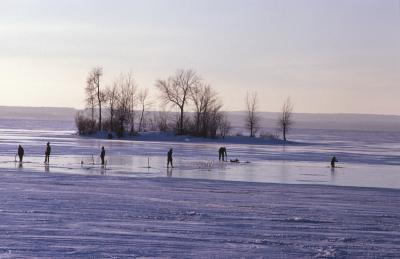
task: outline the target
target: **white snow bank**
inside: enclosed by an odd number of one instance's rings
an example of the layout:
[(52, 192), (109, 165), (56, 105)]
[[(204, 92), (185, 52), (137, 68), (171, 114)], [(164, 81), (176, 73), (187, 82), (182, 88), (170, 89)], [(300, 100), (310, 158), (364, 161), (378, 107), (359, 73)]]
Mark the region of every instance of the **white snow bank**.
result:
[[(146, 141), (169, 142), (202, 143), (209, 143), (232, 144), (241, 144), (264, 145), (291, 145), (300, 144), (304, 145), (307, 143), (301, 143), (290, 141), (284, 141), (280, 139), (276, 139), (268, 138), (257, 137), (251, 138), (247, 136), (227, 136), (224, 138), (220, 137), (212, 138), (206, 138), (187, 135), (176, 135), (172, 133), (162, 132), (141, 132), (134, 136), (126, 136), (122, 138), (117, 138), (114, 133), (113, 137), (114, 139), (123, 140)], [(92, 138), (107, 139), (108, 133), (106, 132), (100, 132), (87, 136), (82, 136), (82, 138)]]

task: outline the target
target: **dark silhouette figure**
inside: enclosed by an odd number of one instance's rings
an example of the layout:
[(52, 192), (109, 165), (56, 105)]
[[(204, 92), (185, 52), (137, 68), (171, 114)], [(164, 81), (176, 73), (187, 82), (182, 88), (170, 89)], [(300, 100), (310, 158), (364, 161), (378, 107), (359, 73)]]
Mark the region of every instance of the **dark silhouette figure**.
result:
[(335, 168), (335, 163), (338, 162), (339, 162), (335, 156), (333, 156), (331, 162), (331, 168)]
[(105, 161), (104, 163), (105, 153), (104, 145), (101, 150), (100, 159), (101, 157), (101, 165), (104, 165)]
[(220, 147), (219, 152), (218, 150), (219, 156), (219, 160), (220, 162), (222, 158), (222, 161), (227, 161), (227, 152), (226, 147)]
[(22, 146), (20, 144), (18, 148), (18, 152), (19, 162), (21, 162), (22, 164), (24, 154), (24, 150)]
[(172, 153), (173, 155), (173, 150), (172, 148), (168, 151), (167, 156), (167, 168), (169, 168), (169, 164), (171, 164), (172, 169), (173, 167), (173, 160)]
[(45, 163), (47, 163), (48, 165), (49, 161), (49, 160), (51, 152), (51, 147), (49, 142), (47, 142), (47, 144), (45, 154)]

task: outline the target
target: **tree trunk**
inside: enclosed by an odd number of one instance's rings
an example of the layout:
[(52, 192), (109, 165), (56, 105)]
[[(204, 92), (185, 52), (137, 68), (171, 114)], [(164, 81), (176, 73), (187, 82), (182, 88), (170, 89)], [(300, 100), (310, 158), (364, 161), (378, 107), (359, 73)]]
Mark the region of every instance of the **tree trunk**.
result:
[(102, 117), (101, 106), (101, 102), (99, 99), (99, 131), (103, 130), (102, 129)]
[(197, 112), (196, 119), (196, 123), (195, 128), (196, 126), (195, 131), (197, 132), (194, 132), (198, 135), (200, 135), (200, 121), (201, 113), (199, 112)]
[(98, 82), (97, 87), (97, 96), (98, 100), (99, 112), (99, 131), (103, 130), (102, 129), (102, 114), (101, 107), (102, 109), (101, 105), (100, 90), (100, 85)]
[(113, 110), (111, 107), (110, 112), (110, 131), (113, 132), (113, 121), (114, 113), (113, 115)]
[(183, 118), (184, 112), (184, 108), (183, 105), (180, 109), (180, 121), (179, 125), (180, 123), (179, 127), (180, 125), (179, 134), (182, 135), (183, 135)]
[(142, 127), (144, 112), (144, 105), (142, 108), (140, 120), (139, 124), (139, 128), (138, 131), (141, 132), (142, 132)]
[(285, 142), (286, 140), (286, 132), (287, 128), (286, 130), (286, 125), (284, 122), (283, 127), (283, 136)]
[(118, 132), (118, 136), (119, 138), (123, 137), (124, 130), (124, 126), (123, 123), (124, 125), (124, 120), (122, 119), (120, 119), (120, 128)]

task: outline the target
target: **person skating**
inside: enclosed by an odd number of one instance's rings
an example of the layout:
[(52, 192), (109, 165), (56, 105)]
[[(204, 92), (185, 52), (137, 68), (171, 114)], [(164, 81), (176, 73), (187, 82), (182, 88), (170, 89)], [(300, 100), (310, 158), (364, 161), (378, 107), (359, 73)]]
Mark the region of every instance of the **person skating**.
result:
[(17, 154), (18, 154), (20, 164), (21, 162), (22, 164), (24, 154), (24, 150), (22, 146), (20, 145), (19, 145)]
[(331, 160), (331, 168), (335, 168), (336, 167), (335, 163), (338, 162), (339, 162), (335, 156), (333, 156)]
[(43, 162), (48, 164), (49, 162), (49, 160), (51, 152), (51, 147), (49, 142), (47, 142), (45, 153), (45, 162)]
[(173, 168), (173, 160), (172, 153), (173, 155), (173, 150), (172, 148), (168, 151), (167, 156), (167, 168), (169, 168), (170, 163), (172, 168)]
[(105, 150), (104, 145), (101, 150), (100, 159), (101, 157), (101, 165), (104, 165), (105, 161), (104, 163), (105, 154)]
[(227, 151), (225, 147), (220, 147), (219, 152), (219, 160), (220, 162), (222, 158), (222, 161), (226, 161), (227, 159)]

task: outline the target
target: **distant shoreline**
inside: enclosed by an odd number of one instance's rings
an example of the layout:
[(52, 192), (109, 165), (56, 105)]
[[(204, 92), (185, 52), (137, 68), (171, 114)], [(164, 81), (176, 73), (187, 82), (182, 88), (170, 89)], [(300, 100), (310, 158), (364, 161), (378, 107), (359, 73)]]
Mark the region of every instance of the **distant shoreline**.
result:
[[(294, 122), (293, 129), (312, 129), (335, 130), (350, 130), (400, 132), (400, 115), (384, 115), (362, 114), (326, 114), (304, 113), (293, 113), (293, 118)], [(0, 106), (0, 120), (31, 120), (60, 121), (69, 122), (74, 129), (75, 127), (75, 115), (79, 110), (72, 108), (26, 107)], [(273, 112), (259, 112), (261, 124), (260, 131), (270, 130), (277, 127), (277, 119), (279, 113)], [(233, 129), (245, 130), (245, 112), (235, 111), (230, 111), (226, 113), (232, 125)], [(158, 111), (148, 111), (148, 116), (151, 117)], [(109, 114), (105, 110), (104, 115)], [(264, 132), (267, 133), (276, 133), (274, 132)], [(246, 135), (244, 131), (242, 135)]]
[[(396, 114), (394, 113), (390, 114), (370, 113), (362, 113), (352, 112), (348, 113), (340, 112), (320, 112), (322, 113), (314, 112), (292, 112), (297, 115), (312, 116), (318, 116), (322, 115), (327, 116), (351, 116), (374, 117), (399, 117), (400, 119), (400, 114)], [(15, 106), (3, 105), (5, 106), (0, 105), (0, 112), (5, 109), (13, 109), (26, 110), (30, 112), (33, 110), (49, 110), (70, 111), (77, 112), (85, 109), (70, 107), (65, 107), (43, 106)], [(243, 110), (230, 110), (224, 112), (235, 114), (247, 113)], [(280, 111), (260, 111), (257, 113), (264, 114), (280, 114)], [(155, 110), (151, 110), (147, 112), (160, 112)]]

